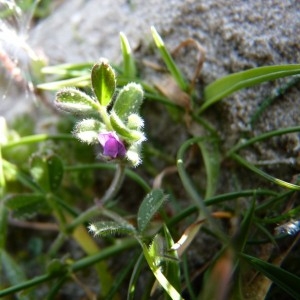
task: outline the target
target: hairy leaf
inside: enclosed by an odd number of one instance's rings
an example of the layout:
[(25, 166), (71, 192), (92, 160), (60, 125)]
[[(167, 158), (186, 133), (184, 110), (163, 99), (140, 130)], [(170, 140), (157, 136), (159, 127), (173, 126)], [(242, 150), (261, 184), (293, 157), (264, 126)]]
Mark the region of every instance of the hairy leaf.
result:
[(35, 181), (41, 188), (45, 192), (55, 192), (59, 187), (61, 183), (63, 175), (63, 165), (59, 157), (55, 155), (45, 156), (40, 156), (36, 155), (32, 157), (31, 165), (31, 169), (30, 171)]
[(128, 116), (132, 114), (137, 113), (138, 114), (142, 103), (144, 94), (141, 85), (134, 83), (130, 83), (128, 84), (122, 88), (117, 97), (113, 107), (113, 110), (123, 122), (127, 122)]
[(73, 133), (77, 138), (83, 142), (90, 144), (95, 144), (99, 142), (98, 140), (98, 136), (100, 131), (105, 129), (105, 125), (99, 121), (95, 119), (89, 118), (91, 119), (85, 119), (77, 123), (73, 132)]
[(113, 70), (109, 64), (103, 60), (99, 63), (94, 65), (92, 69), (91, 77), (92, 85), (94, 92), (99, 102), (102, 106), (108, 106), (110, 103), (112, 99), (114, 92), (115, 92), (116, 84), (115, 74)]
[(144, 232), (155, 213), (157, 213), (160, 208), (167, 199), (167, 195), (164, 195), (163, 191), (159, 189), (155, 189), (157, 190), (153, 190), (148, 194), (146, 196), (139, 207), (137, 219), (138, 227), (139, 232)]
[(92, 223), (89, 227), (89, 231), (95, 236), (109, 236), (121, 234), (124, 235), (131, 235), (135, 233), (135, 229), (131, 224), (127, 223), (118, 223), (114, 221), (99, 221), (101, 222)]
[(5, 203), (6, 207), (12, 210), (14, 214), (15, 217), (30, 217), (36, 214), (42, 210), (44, 211), (44, 210), (48, 208), (45, 195), (41, 194), (15, 194), (17, 195), (13, 195), (6, 199)]
[(86, 94), (74, 88), (66, 88), (59, 91), (56, 95), (56, 97), (54, 103), (56, 107), (66, 112), (68, 112), (76, 114), (93, 114), (98, 110), (98, 106), (96, 102), (90, 97)]

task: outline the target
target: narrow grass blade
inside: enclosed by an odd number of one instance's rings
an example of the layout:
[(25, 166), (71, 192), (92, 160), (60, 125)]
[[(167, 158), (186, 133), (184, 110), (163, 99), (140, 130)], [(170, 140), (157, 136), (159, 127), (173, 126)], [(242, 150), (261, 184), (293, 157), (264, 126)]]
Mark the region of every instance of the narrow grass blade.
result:
[(255, 196), (252, 201), (251, 205), (248, 209), (246, 213), (242, 222), (241, 223), (239, 232), (234, 241), (234, 244), (236, 252), (242, 252), (245, 246), (249, 235), (250, 229), (254, 215), (255, 209)]
[[(4, 206), (4, 201), (1, 201), (0, 204), (0, 251), (5, 248), (5, 245), (7, 237), (7, 233), (8, 217), (8, 211), (5, 205)], [(0, 275), (1, 273), (1, 265), (0, 267)]]
[(174, 287), (177, 291), (180, 291), (181, 287), (181, 282), (180, 277), (181, 279), (180, 272), (179, 261), (179, 257), (176, 250), (172, 250), (172, 246), (174, 245), (174, 242), (170, 233), (166, 225), (163, 226), (164, 230), (166, 245), (167, 243), (168, 255), (173, 260), (167, 260), (166, 263), (166, 277), (169, 281)]
[(42, 68), (41, 72), (44, 74), (60, 75), (73, 77), (76, 76), (80, 76), (84, 74), (82, 73), (86, 73), (90, 74), (90, 71), (94, 63), (90, 63), (86, 62), (88, 63), (67, 64), (63, 64), (51, 66), (47, 66)]
[(123, 75), (128, 78), (135, 78), (136, 76), (136, 68), (134, 59), (132, 53), (130, 45), (124, 33), (121, 32), (120, 34), (121, 46), (123, 57)]
[(204, 91), (204, 104), (200, 108), (199, 112), (197, 113), (201, 113), (211, 105), (238, 90), (249, 87), (264, 82), (273, 80), (278, 78), (300, 74), (300, 64), (293, 64), (289, 65), (282, 65), (266, 66), (255, 68), (248, 70), (228, 75), (217, 80), (207, 86)]
[(241, 143), (239, 143), (232, 148), (228, 151), (227, 155), (230, 155), (231, 153), (236, 152), (241, 149), (251, 145), (257, 142), (265, 140), (275, 136), (291, 133), (298, 132), (300, 132), (300, 126), (295, 126), (293, 127), (283, 128), (272, 131), (266, 132), (260, 135), (258, 135), (248, 140)]
[(161, 271), (159, 267), (155, 264), (155, 257), (153, 257), (145, 244), (142, 244), (143, 252), (147, 262), (152, 272), (160, 284), (168, 294), (171, 298), (173, 300), (181, 300), (183, 299), (176, 289), (174, 288)]
[[(0, 258), (1, 264), (3, 267), (5, 276), (11, 284), (11, 286), (18, 284), (25, 281), (26, 279), (25, 273), (23, 271), (19, 264), (16, 263), (13, 259), (4, 249), (0, 250)], [(31, 297), (24, 295), (19, 295), (18, 299), (23, 300), (27, 300), (32, 299)]]
[(206, 175), (206, 186), (205, 199), (209, 198), (213, 196), (216, 190), (218, 182), (219, 177), (220, 165), (220, 155), (217, 142), (218, 141), (203, 141), (198, 143), (199, 148), (200, 148), (205, 167)]
[(47, 83), (39, 84), (37, 86), (38, 89), (47, 90), (56, 90), (54, 91), (67, 87), (87, 87), (91, 85), (90, 74), (89, 74), (78, 77), (64, 80), (55, 81)]
[(183, 75), (181, 73), (174, 61), (169, 52), (166, 48), (164, 43), (162, 39), (156, 30), (152, 25), (151, 29), (153, 38), (156, 45), (159, 50), (164, 61), (167, 67), (171, 74), (174, 78), (178, 85), (183, 91), (187, 91), (188, 87), (188, 85), (185, 80)]
[(140, 255), (136, 261), (136, 263), (132, 272), (131, 278), (130, 279), (128, 291), (127, 296), (127, 300), (134, 300), (135, 294), (136, 289), (138, 280), (140, 278), (140, 274), (144, 265), (144, 261), (145, 262), (143, 258), (144, 258), (143, 254), (140, 254)]
[(300, 278), (289, 272), (285, 270), (274, 265), (257, 258), (241, 253), (240, 256), (242, 258), (254, 267), (254, 268), (262, 273), (287, 293), (295, 299), (300, 299)]
[(229, 299), (228, 294), (231, 284), (232, 275), (234, 270), (234, 254), (231, 248), (228, 247), (221, 249), (218, 253), (213, 265), (209, 269), (206, 273), (205, 276), (203, 287), (201, 294), (201, 298), (199, 297), (198, 299), (206, 300), (219, 299)]
[(278, 185), (288, 189), (295, 190), (300, 190), (300, 186), (285, 181), (274, 177), (270, 175), (259, 169), (252, 164), (243, 159), (242, 157), (234, 153), (230, 156), (242, 165), (246, 167), (251, 170), (257, 174), (270, 181)]

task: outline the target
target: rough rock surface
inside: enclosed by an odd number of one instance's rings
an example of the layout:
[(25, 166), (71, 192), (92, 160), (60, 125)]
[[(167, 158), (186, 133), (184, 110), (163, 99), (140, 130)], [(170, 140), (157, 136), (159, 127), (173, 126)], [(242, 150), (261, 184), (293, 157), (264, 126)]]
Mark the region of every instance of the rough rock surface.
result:
[[(100, 0), (71, 0), (65, 1), (47, 18), (41, 21), (39, 25), (31, 30), (28, 42), (35, 49), (42, 49), (49, 59), (50, 64), (89, 61), (96, 61), (101, 57), (105, 57), (114, 62), (120, 61), (121, 55), (119, 40), (119, 32), (124, 31), (139, 59), (150, 59), (154, 62), (159, 62), (157, 50), (154, 57), (151, 48), (152, 39), (149, 26), (154, 25), (163, 38), (169, 49), (173, 49), (182, 41), (188, 38), (194, 38), (206, 49), (206, 57), (198, 87), (199, 92), (203, 86), (224, 75), (258, 66), (300, 62), (300, 2), (296, 0), (283, 1), (279, 0), (252, 1), (232, 0), (172, 0), (168, 1), (152, 0), (147, 1), (137, 0)], [(248, 134), (250, 129), (250, 120), (261, 102), (283, 84), (287, 80), (277, 80), (276, 82), (268, 83), (237, 93), (214, 106), (206, 112), (208, 118), (216, 125), (224, 139), (226, 148), (237, 142), (242, 133)], [(270, 106), (255, 123), (251, 131), (257, 133), (282, 127), (291, 126), (299, 124), (299, 106), (295, 105), (299, 97), (299, 84), (290, 89)], [(185, 54), (178, 61), (188, 77), (195, 64), (195, 56)], [(298, 137), (294, 135), (287, 143), (279, 147), (289, 149), (288, 155), (295, 159), (298, 153), (299, 145)], [(261, 148), (262, 159), (274, 160), (278, 159), (278, 147), (274, 147), (274, 151), (265, 151)], [(146, 78), (148, 73), (144, 70)]]

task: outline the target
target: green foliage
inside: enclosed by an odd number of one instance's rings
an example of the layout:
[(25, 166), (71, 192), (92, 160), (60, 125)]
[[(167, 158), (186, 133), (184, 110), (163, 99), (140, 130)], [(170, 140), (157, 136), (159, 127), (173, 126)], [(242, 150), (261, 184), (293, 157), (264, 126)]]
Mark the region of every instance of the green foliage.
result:
[(55, 103), (56, 107), (64, 111), (76, 114), (81, 114), (86, 116), (88, 114), (94, 114), (94, 111), (98, 109), (98, 107), (97, 103), (86, 94), (80, 91), (73, 88), (67, 88), (58, 92), (56, 96)]
[[(26, 280), (26, 276), (22, 267), (18, 265), (12, 257), (3, 249), (1, 249), (0, 252), (0, 261), (6, 277), (9, 281), (11, 285), (15, 285), (21, 282), (27, 281)], [(22, 300), (26, 300), (33, 299), (32, 297), (24, 295), (20, 295), (19, 299)]]
[(273, 265), (273, 264), (267, 262), (255, 257), (247, 255), (242, 253), (240, 257), (252, 266), (258, 271), (260, 272), (270, 279), (286, 292), (288, 294), (295, 299), (298, 299), (300, 296), (300, 288), (299, 284), (300, 282), (300, 278), (291, 273), (286, 271), (283, 269)]
[(183, 91), (187, 90), (188, 86), (184, 78), (169, 52), (166, 48), (164, 43), (162, 39), (156, 30), (152, 25), (151, 29), (153, 38), (156, 45), (169, 71), (174, 78), (178, 85)]
[(248, 70), (232, 74), (219, 79), (215, 81), (206, 87), (204, 91), (204, 98), (205, 102), (200, 108), (199, 112), (202, 112), (206, 109), (211, 105), (238, 90), (262, 83), (268, 81), (283, 77), (295, 75), (300, 74), (300, 67), (299, 63), (294, 65), (288, 65), (266, 66), (255, 68)]
[[(44, 67), (43, 74), (53, 76), (53, 82), (39, 84), (38, 89), (58, 90), (54, 103), (57, 108), (70, 114), (64, 116), (53, 133), (35, 134), (34, 122), (25, 117), (7, 125), (4, 118), (0, 118), (0, 254), (1, 297), (27, 291), (17, 296), (22, 299), (36, 299), (42, 284), (49, 299), (59, 298), (66, 282), (76, 282), (76, 289), (82, 286), (87, 298), (116, 299), (125, 298), (118, 292), (128, 289), (127, 299), (184, 299), (192, 299), (226, 297), (230, 299), (243, 298), (244, 286), (252, 283), (244, 282), (244, 278), (249, 278), (249, 265), (269, 279), (291, 297), (299, 298), (299, 278), (293, 269), (294, 263), (286, 264), (287, 270), (279, 266), (284, 258), (294, 258), (288, 251), (279, 253), (281, 246), (272, 251), (270, 244), (290, 245), (290, 253), (297, 240), (300, 211), (296, 193), (300, 189), (298, 177), (290, 182), (272, 174), (271, 168), (260, 168), (244, 158), (244, 150), (274, 137), (300, 132), (300, 127), (281, 128), (245, 139), (242, 135), (236, 139), (240, 141), (227, 150), (217, 130), (201, 112), (237, 90), (277, 78), (299, 74), (299, 65), (267, 66), (244, 71), (221, 78), (204, 88), (204, 103), (197, 108), (195, 96), (157, 31), (151, 27), (154, 42), (168, 70), (189, 104), (193, 102), (191, 107), (176, 103), (136, 76), (138, 72), (128, 40), (124, 34), (120, 34), (123, 62), (120, 68), (102, 60), (96, 64), (89, 62)], [(157, 105), (176, 108), (177, 122), (181, 122), (180, 144), (173, 151), (168, 136), (162, 143), (149, 134), (147, 150), (143, 151), (142, 144), (146, 139), (143, 116), (140, 111), (144, 101), (148, 105), (143, 113), (148, 113), (149, 101), (157, 101)], [(108, 132), (117, 136), (111, 143), (126, 150), (124, 157), (105, 157), (99, 136)], [(245, 186), (240, 167), (253, 174), (254, 178), (262, 177), (265, 181), (248, 183), (251, 187)], [(97, 295), (93, 295), (94, 288), (83, 282), (81, 274), (97, 276), (93, 281), (101, 287)], [(36, 251), (30, 251), (34, 238), (45, 241)], [(257, 246), (273, 260), (266, 262), (260, 256)], [(137, 170), (129, 168), (141, 164), (143, 156), (148, 163)], [(31, 264), (39, 265), (32, 278)], [(277, 233), (293, 224), (292, 230), (285, 230), (284, 235)], [(265, 297), (270, 287), (261, 286)], [(145, 128), (155, 128), (156, 124), (149, 122)], [(170, 127), (178, 128), (171, 120)], [(220, 179), (227, 182), (222, 184), (220, 192)]]
[(31, 174), (34, 180), (44, 192), (55, 192), (60, 186), (62, 180), (63, 174), (63, 165), (60, 159), (57, 155), (52, 155), (46, 156), (34, 155), (31, 160)]
[(143, 91), (140, 85), (135, 83), (129, 83), (129, 84), (122, 88), (119, 93), (117, 97), (113, 107), (113, 111), (117, 114), (122, 121), (126, 122), (128, 121), (128, 117), (133, 114), (138, 114), (143, 101)]
[(159, 190), (153, 190), (145, 197), (140, 206), (138, 211), (137, 218), (138, 228), (140, 233), (143, 233), (146, 229), (155, 213), (159, 212), (158, 211), (167, 199), (167, 198), (166, 194), (165, 196), (162, 190), (158, 189)]
[(134, 58), (128, 41), (124, 33), (121, 32), (120, 35), (121, 44), (121, 48), (123, 56), (123, 73), (125, 77), (130, 78), (135, 78), (137, 74)]
[(135, 234), (135, 228), (129, 224), (127, 223), (118, 223), (114, 221), (101, 221), (99, 222), (93, 223), (89, 226), (89, 230), (93, 233), (94, 236), (102, 236), (121, 235), (131, 235)]
[(92, 86), (95, 94), (100, 104), (106, 107), (110, 104), (113, 95), (115, 91), (116, 85), (116, 81), (114, 72), (110, 65), (106, 62), (102, 61), (99, 63), (94, 65), (92, 69), (91, 78)]
[(14, 212), (14, 217), (21, 218), (26, 218), (31, 217), (48, 209), (48, 204), (47, 206), (46, 198), (44, 194), (24, 194), (18, 194), (10, 196), (6, 201), (6, 207), (10, 209)]
[(99, 132), (105, 128), (104, 124), (97, 120), (92, 118), (88, 119), (85, 119), (77, 123), (74, 129), (73, 134), (81, 141), (88, 144), (94, 144), (98, 143), (98, 132)]

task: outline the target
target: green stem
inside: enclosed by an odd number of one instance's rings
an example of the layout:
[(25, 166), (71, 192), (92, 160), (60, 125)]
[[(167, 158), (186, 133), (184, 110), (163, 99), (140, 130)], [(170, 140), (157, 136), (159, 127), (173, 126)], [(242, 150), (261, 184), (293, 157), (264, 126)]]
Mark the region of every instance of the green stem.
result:
[(260, 204), (256, 207), (256, 211), (264, 210), (273, 205), (278, 201), (282, 201), (284, 199), (288, 199), (296, 192), (294, 191), (287, 191), (289, 192), (285, 192), (276, 196), (275, 194), (273, 198), (268, 201), (264, 202)]
[(84, 212), (82, 213), (68, 225), (67, 224), (66, 231), (68, 232), (72, 232), (76, 227), (90, 219), (91, 219), (96, 216), (101, 214), (101, 211), (98, 206), (95, 205), (91, 207)]
[(99, 205), (94, 205), (84, 212), (82, 213), (68, 225), (66, 229), (68, 231), (66, 232), (71, 232), (79, 225), (99, 215), (103, 215), (119, 223), (126, 223), (128, 222), (117, 214), (109, 210), (108, 210), (104, 207), (99, 207)]
[(5, 193), (6, 181), (5, 183), (4, 169), (2, 155), (2, 147), (0, 143), (0, 199), (2, 199)]
[(244, 142), (240, 143), (236, 145), (227, 152), (226, 156), (230, 156), (235, 152), (239, 151), (239, 150), (257, 142), (260, 141), (276, 136), (300, 131), (300, 126), (294, 126), (296, 127), (292, 127), (280, 129), (268, 132), (265, 133), (250, 139)]
[[(68, 172), (79, 171), (91, 169), (97, 169), (112, 170), (116, 170), (117, 166), (118, 165), (103, 163), (96, 163), (94, 164), (83, 164), (72, 166), (66, 166), (65, 165), (64, 170)], [(151, 191), (151, 187), (138, 175), (133, 171), (129, 169), (126, 168), (124, 172), (125, 172), (126, 177), (127, 176), (133, 180), (137, 183), (148, 193)]]
[(72, 140), (76, 141), (76, 139), (74, 136), (67, 134), (52, 135), (44, 134), (36, 134), (38, 135), (33, 135), (20, 138), (19, 140), (8, 143), (7, 144), (2, 146), (2, 149), (5, 150), (18, 146), (24, 145), (27, 144), (37, 143), (49, 140)]
[(300, 190), (300, 186), (285, 181), (274, 177), (270, 175), (259, 169), (252, 164), (243, 159), (242, 157), (234, 153), (233, 152), (230, 156), (239, 163), (252, 171), (257, 174), (269, 181), (285, 188), (292, 189), (290, 190), (295, 190), (299, 191)]
[(48, 252), (48, 256), (50, 257), (54, 257), (65, 241), (66, 239), (66, 235), (64, 233), (60, 232), (53, 243), (52, 244)]
[(102, 120), (106, 126), (107, 130), (113, 130), (110, 122), (109, 116), (108, 114), (105, 106), (99, 105), (99, 107), (98, 111), (100, 115)]
[(49, 192), (46, 196), (47, 202), (49, 206), (50, 207), (51, 207), (58, 222), (60, 231), (65, 231), (66, 220), (65, 216), (62, 211), (60, 206), (57, 202), (55, 197), (50, 193)]
[[(69, 267), (69, 272), (77, 272), (81, 270), (86, 268), (106, 259), (116, 255), (128, 249), (132, 248), (137, 245), (136, 239), (125, 239), (127, 240), (122, 240), (122, 242), (112, 246), (106, 248), (94, 255), (88, 256), (77, 261)], [(54, 278), (63, 276), (63, 273), (56, 273), (54, 274), (46, 274), (39, 276), (27, 281), (21, 283), (0, 291), (0, 297), (2, 297), (21, 291), (48, 281)]]
[(192, 183), (191, 182), (185, 170), (183, 158), (184, 154), (189, 147), (198, 142), (203, 141), (206, 139), (202, 137), (196, 137), (186, 141), (186, 142), (182, 144), (177, 154), (177, 166), (179, 175), (185, 189), (193, 201), (195, 205), (207, 215), (209, 214), (206, 207), (205, 207), (203, 199), (196, 190)]
[(125, 174), (125, 168), (124, 164), (121, 164), (121, 163), (117, 165), (115, 175), (112, 181), (110, 186), (106, 191), (104, 195), (101, 199), (99, 203), (100, 205), (104, 205), (109, 201), (113, 199), (119, 191), (121, 187), (124, 180)]
[(215, 221), (211, 216), (210, 212), (206, 206), (206, 204), (202, 197), (199, 194), (193, 185), (188, 175), (185, 170), (183, 159), (184, 154), (187, 149), (194, 144), (207, 140), (207, 137), (196, 137), (188, 140), (182, 144), (177, 154), (177, 167), (179, 175), (185, 189), (193, 201), (200, 211), (199, 218), (206, 218), (213, 228), (215, 233), (221, 240), (226, 241), (226, 238), (219, 228)]

